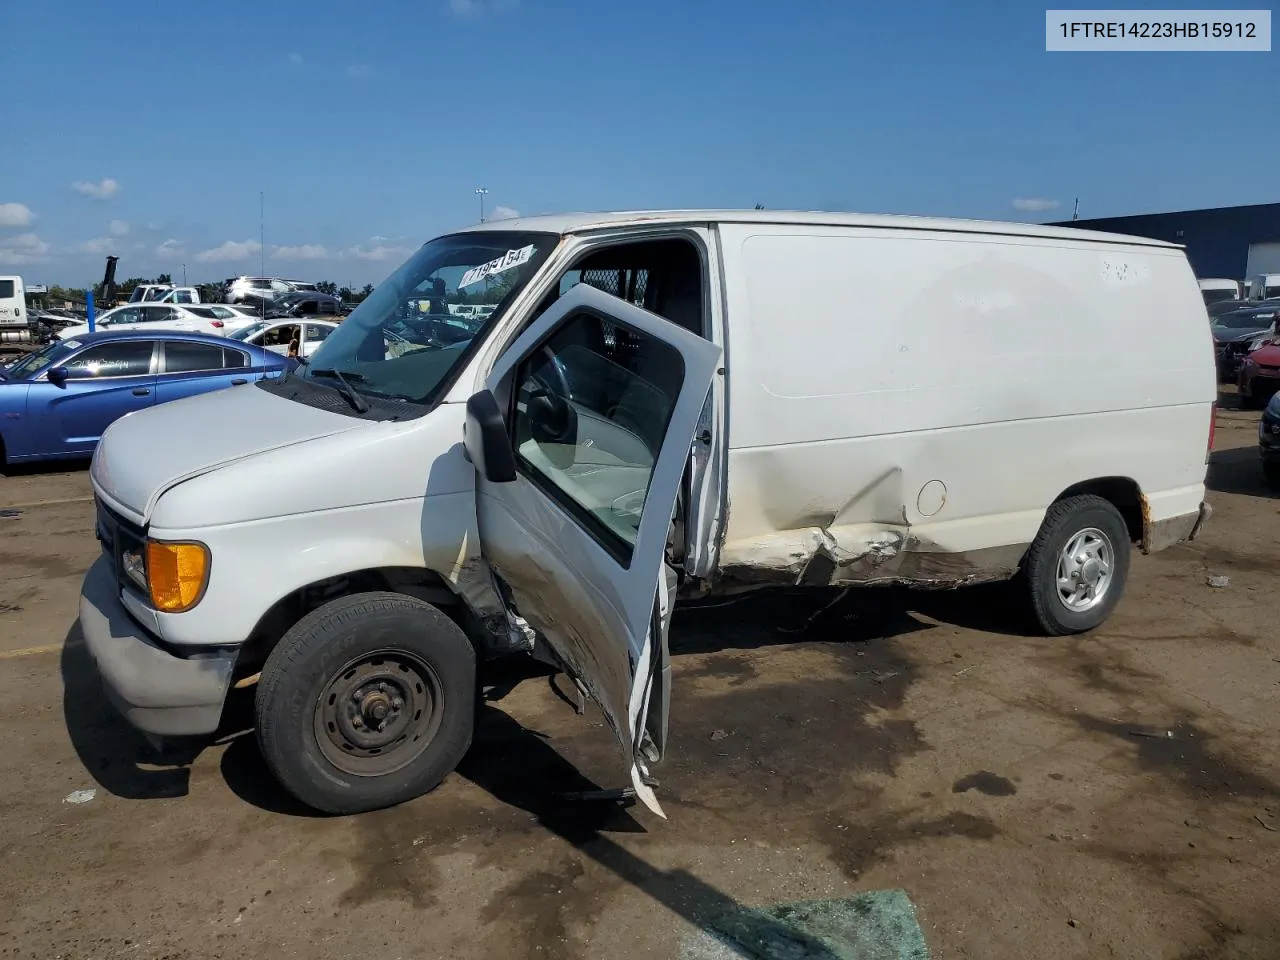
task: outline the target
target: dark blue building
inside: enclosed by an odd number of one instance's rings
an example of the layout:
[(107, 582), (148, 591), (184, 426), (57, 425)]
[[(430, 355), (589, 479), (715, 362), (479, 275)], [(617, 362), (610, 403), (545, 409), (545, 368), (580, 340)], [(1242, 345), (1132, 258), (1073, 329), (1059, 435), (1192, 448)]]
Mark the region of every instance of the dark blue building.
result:
[(1269, 263), (1274, 259), (1274, 247), (1280, 244), (1280, 203), (1272, 203), (1109, 218), (1087, 219), (1060, 222), (1056, 225), (1139, 236), (1185, 245), (1189, 260), (1197, 276), (1202, 278), (1215, 277), (1247, 280), (1251, 248), (1255, 256), (1255, 272), (1275, 270)]

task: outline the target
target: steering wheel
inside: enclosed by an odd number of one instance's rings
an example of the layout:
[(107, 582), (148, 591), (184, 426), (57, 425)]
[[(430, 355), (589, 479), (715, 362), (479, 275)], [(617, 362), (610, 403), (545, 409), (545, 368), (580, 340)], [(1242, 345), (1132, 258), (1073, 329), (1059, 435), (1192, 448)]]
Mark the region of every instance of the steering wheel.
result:
[(572, 393), (565, 371), (554, 353), (549, 346), (544, 346), (537, 352), (545, 357), (546, 361), (533, 375), (532, 379), (547, 391), (567, 399)]

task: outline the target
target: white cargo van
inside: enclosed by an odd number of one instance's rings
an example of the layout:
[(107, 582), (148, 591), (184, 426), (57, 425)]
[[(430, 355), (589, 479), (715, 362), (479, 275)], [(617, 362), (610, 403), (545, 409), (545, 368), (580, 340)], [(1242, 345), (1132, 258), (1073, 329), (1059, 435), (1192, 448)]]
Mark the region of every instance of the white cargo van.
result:
[(1205, 278), (1198, 281), (1200, 291), (1206, 306), (1224, 301), (1237, 301), (1241, 299), (1241, 284), (1237, 281), (1224, 278)]
[(1248, 287), (1248, 298), (1252, 300), (1263, 300), (1280, 298), (1280, 273), (1257, 274), (1250, 279)]
[[(618, 737), (635, 793), (657, 810), (648, 768), (664, 754), (671, 677), (665, 630), (676, 597), (767, 586), (900, 583), (936, 588), (1007, 579), (1045, 634), (1069, 634), (1097, 627), (1121, 599), (1133, 546), (1149, 552), (1192, 537), (1206, 515), (1204, 477), (1216, 390), (1212, 345), (1198, 286), (1181, 248), (1159, 242), (1035, 225), (761, 211), (578, 215), (493, 222), (428, 242), (366, 300), (292, 377), (157, 406), (121, 419), (106, 431), (91, 467), (103, 553), (84, 580), (80, 622), (111, 699), (136, 727), (153, 734), (204, 734), (216, 729), (229, 684), (258, 672), (257, 736), (268, 765), (294, 795), (323, 811), (348, 812), (390, 805), (430, 790), (457, 764), (471, 741), (477, 659), (496, 653), (531, 651), (565, 668), (598, 703)], [(447, 307), (462, 297), (494, 308), (483, 326), (460, 324)]]
[(27, 328), (29, 322), (26, 309), (24, 283), (20, 276), (0, 276), (0, 326), (19, 327)]

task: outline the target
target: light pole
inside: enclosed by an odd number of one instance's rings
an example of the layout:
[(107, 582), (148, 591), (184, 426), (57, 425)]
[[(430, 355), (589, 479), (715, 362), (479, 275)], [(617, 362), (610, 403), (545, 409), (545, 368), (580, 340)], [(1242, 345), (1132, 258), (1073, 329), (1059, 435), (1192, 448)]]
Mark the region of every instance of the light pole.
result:
[(182, 267), (183, 284), (184, 288), (187, 284), (186, 268), (186, 264), (184, 263), (181, 265)]
[(483, 187), (477, 187), (474, 192), (479, 196), (480, 208), (480, 221), (481, 223), (485, 222), (484, 209), (484, 199), (489, 191)]

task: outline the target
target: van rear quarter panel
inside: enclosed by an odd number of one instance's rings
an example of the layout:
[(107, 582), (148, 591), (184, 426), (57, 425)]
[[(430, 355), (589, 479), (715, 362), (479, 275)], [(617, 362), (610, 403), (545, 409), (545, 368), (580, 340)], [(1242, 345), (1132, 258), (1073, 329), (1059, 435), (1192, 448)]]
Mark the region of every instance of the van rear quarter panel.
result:
[[(1152, 522), (1196, 512), (1203, 497), (1206, 445), (1216, 392), (1211, 337), (1197, 283), (1181, 249), (958, 233), (752, 224), (721, 227), (729, 324), (729, 514), (720, 567), (729, 579), (840, 582), (886, 579), (972, 581), (1011, 575), (1053, 501), (1068, 487), (1097, 477), (1131, 477), (1146, 496)], [(815, 574), (810, 563), (817, 553), (827, 558)]]

